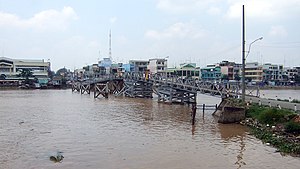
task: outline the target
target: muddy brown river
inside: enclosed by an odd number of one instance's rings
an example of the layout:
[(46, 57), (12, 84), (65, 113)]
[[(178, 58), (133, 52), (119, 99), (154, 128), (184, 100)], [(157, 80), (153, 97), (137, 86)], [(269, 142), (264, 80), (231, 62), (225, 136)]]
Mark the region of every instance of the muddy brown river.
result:
[[(235, 124), (226, 125), (217, 123), (211, 115), (212, 111), (206, 111), (203, 118), (202, 110), (197, 110), (197, 122), (193, 128), (191, 124), (190, 107), (179, 105), (171, 105), (159, 103), (155, 99), (137, 99), (111, 96), (107, 99), (94, 99), (92, 95), (81, 95), (70, 90), (1, 90), (0, 95), (0, 169), (85, 169), (198, 169), (202, 168), (217, 169), (241, 168), (246, 169), (263, 169), (268, 168), (300, 169), (300, 158), (280, 155), (275, 148), (265, 145), (261, 141), (250, 135), (246, 127)], [(215, 104), (219, 102), (218, 98), (198, 94), (198, 103)], [(48, 158), (60, 151), (64, 158), (61, 162), (54, 163)]]

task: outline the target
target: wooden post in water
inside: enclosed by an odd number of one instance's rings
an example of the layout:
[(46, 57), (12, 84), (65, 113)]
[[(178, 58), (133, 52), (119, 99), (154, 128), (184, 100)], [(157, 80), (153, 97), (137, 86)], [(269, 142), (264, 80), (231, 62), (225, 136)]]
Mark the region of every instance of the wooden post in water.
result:
[(204, 116), (205, 108), (205, 104), (203, 104), (203, 118)]
[(196, 104), (192, 104), (192, 125), (196, 124), (195, 123), (196, 111)]

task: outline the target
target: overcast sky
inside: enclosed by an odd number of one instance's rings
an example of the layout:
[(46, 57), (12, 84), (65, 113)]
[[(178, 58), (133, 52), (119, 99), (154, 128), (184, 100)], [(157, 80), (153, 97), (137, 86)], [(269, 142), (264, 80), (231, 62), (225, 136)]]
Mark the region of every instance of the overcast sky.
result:
[(263, 40), (255, 42), (252, 47), (246, 62), (257, 61), (264, 64), (268, 62), (290, 66), (300, 66), (300, 0), (0, 0), (0, 55), (16, 59), (49, 59), (52, 65), (52, 69), (56, 70), (64, 66), (72, 70), (96, 62), (104, 57), (108, 57), (109, 32), (110, 28), (112, 32), (112, 53), (113, 61), (126, 63), (131, 59), (137, 59), (164, 58), (168, 56), (168, 67), (184, 62), (196, 62), (199, 67), (225, 60), (241, 62), (241, 25), (242, 5), (245, 4), (246, 24), (246, 42), (247, 46), (257, 38), (263, 37)]

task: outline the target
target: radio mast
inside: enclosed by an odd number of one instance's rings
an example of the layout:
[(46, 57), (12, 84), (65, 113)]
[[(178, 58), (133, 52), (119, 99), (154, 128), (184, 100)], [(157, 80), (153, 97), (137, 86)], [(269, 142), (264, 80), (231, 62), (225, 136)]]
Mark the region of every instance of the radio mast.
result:
[(112, 60), (112, 56), (111, 45), (111, 31), (110, 29), (109, 38), (109, 56), (110, 60)]

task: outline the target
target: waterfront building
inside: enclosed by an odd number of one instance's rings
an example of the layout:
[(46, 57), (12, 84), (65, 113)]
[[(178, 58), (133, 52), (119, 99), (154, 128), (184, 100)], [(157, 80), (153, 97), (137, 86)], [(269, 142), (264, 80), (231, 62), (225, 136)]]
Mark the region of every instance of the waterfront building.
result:
[[(131, 64), (127, 63), (125, 64), (123, 64), (122, 68), (123, 67), (125, 72), (130, 72), (132, 66), (133, 67), (133, 64), (131, 67)], [(132, 69), (133, 69), (134, 68), (132, 68)]]
[(179, 68), (167, 68), (166, 74), (169, 75), (175, 75), (179, 76), (183, 78), (191, 77), (195, 79), (199, 79), (200, 77), (200, 67), (198, 67), (197, 68), (196, 63), (183, 63), (181, 64), (180, 64)]
[(245, 69), (245, 79), (249, 81), (256, 82), (262, 82), (263, 78), (263, 67), (257, 62), (248, 62), (247, 64), (246, 62)]
[(221, 69), (222, 78), (225, 78), (225, 76), (227, 80), (233, 80), (234, 78), (234, 68), (235, 62), (223, 61), (220, 63), (219, 64), (219, 65)]
[(269, 83), (270, 84), (275, 85), (279, 85), (283, 79), (283, 65), (279, 65), (268, 63), (262, 65), (263, 69), (263, 79), (264, 81)]
[(147, 71), (147, 66), (148, 68), (149, 61), (141, 60), (129, 60), (130, 68), (130, 72), (143, 72)]
[(232, 76), (234, 76), (234, 80), (238, 80), (237, 81), (241, 80), (242, 72), (241, 74), (242, 70), (242, 64), (235, 63), (234, 67), (233, 68), (234, 75)]
[(294, 81), (296, 76), (298, 75), (297, 69), (288, 67), (284, 68), (284, 73), (283, 73), (287, 78), (287, 80), (292, 81)]
[(32, 72), (34, 77), (38, 79), (39, 82), (43, 83), (47, 83), (48, 81), (48, 74), (50, 70), (50, 62), (45, 62), (42, 58), (41, 60), (25, 59), (15, 59), (4, 57), (0, 57), (0, 75), (6, 79), (8, 80), (11, 79), (22, 79), (19, 77), (18, 76), (23, 69), (27, 69), (31, 71)]
[(85, 71), (84, 69), (77, 69), (75, 70), (74, 71), (74, 79), (76, 80), (80, 80), (84, 79), (84, 75)]
[(147, 67), (150, 73), (153, 74), (162, 74), (166, 73), (167, 67), (167, 59), (149, 59), (149, 63)]
[(101, 74), (105, 75), (106, 73), (106, 75), (110, 74), (110, 73), (112, 62), (111, 58), (103, 58), (103, 60), (99, 61), (98, 64), (99, 69), (100, 73)]
[(111, 67), (111, 74), (118, 76), (122, 76), (125, 72), (125, 68), (123, 67), (123, 63), (113, 63)]
[(201, 79), (205, 81), (214, 81), (216, 82), (221, 80), (221, 67), (218, 65), (213, 64), (211, 65), (207, 65), (207, 67), (201, 68)]

